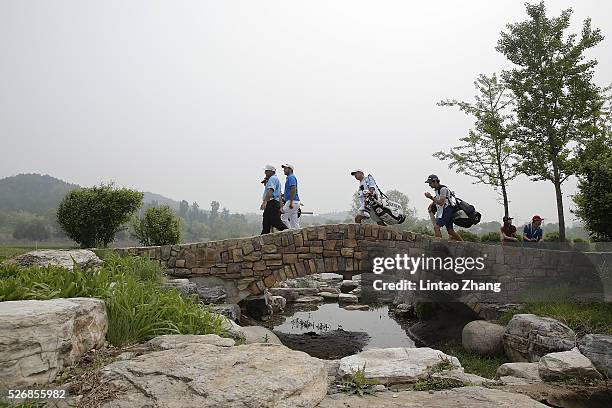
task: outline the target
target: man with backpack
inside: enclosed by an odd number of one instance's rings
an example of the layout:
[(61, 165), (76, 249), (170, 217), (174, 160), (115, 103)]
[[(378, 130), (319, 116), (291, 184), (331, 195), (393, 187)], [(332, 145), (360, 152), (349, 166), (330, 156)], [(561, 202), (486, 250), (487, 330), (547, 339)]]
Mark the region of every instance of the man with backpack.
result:
[(265, 173), (265, 178), (261, 183), (265, 185), (262, 197), (262, 203), (260, 207), (263, 212), (262, 230), (261, 235), (271, 233), (271, 228), (273, 227), (280, 231), (287, 229), (287, 226), (282, 222), (280, 217), (281, 213), (280, 197), (281, 191), (281, 185), (276, 173), (275, 167), (267, 164), (264, 169)]
[(438, 176), (431, 174), (425, 182), (435, 191), (435, 196), (428, 192), (423, 195), (428, 198), (435, 204), (436, 208), (434, 230), (435, 237), (442, 238), (441, 227), (445, 226), (450, 237), (455, 240), (462, 241), (461, 237), (454, 229), (453, 220), (456, 210), (451, 201), (452, 193), (447, 187), (441, 184)]
[(371, 175), (365, 176), (363, 169), (356, 169), (351, 172), (351, 175), (355, 177), (356, 180), (360, 182), (358, 193), (360, 205), (358, 212), (355, 216), (355, 222), (359, 224), (365, 219), (371, 219), (380, 225), (385, 225), (369, 207), (366, 201), (366, 198), (371, 197), (377, 197), (380, 195), (374, 179)]

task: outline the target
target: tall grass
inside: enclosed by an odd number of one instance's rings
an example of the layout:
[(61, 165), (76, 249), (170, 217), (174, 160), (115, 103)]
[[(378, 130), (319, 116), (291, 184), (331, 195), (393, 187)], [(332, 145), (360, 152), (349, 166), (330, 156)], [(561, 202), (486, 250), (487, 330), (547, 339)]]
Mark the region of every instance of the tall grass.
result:
[(555, 318), (559, 320), (577, 332), (591, 333), (612, 334), (612, 302), (589, 302), (567, 301), (556, 301), (554, 302), (538, 302), (526, 303), (518, 310), (509, 311), (500, 317), (500, 321), (505, 324), (516, 314), (523, 313), (528, 313)]
[(112, 345), (119, 346), (144, 341), (162, 334), (224, 334), (223, 319), (219, 316), (213, 314), (198, 302), (197, 297), (186, 298), (174, 289), (163, 289), (158, 286), (163, 278), (163, 273), (157, 264), (144, 258), (132, 257), (120, 257), (115, 255), (106, 257), (104, 267), (93, 270), (84, 270), (75, 265), (73, 272), (60, 267), (40, 267), (20, 268), (10, 265), (0, 265), (0, 301), (81, 297), (94, 297), (104, 299), (109, 320), (107, 339)]

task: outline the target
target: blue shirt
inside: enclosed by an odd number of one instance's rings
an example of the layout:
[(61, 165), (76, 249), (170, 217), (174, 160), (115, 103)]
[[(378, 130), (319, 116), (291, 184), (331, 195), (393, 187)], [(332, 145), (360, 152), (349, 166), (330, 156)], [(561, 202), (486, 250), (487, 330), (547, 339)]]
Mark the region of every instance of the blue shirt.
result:
[(270, 188), (271, 189), (273, 190), (272, 199), (276, 200), (280, 200), (281, 189), (281, 185), (279, 180), (277, 176), (274, 174), (269, 178), (267, 183), (266, 183), (262, 197), (262, 200), (266, 200), (267, 192)]
[(289, 202), (291, 199), (291, 189), (294, 185), (296, 189), (295, 193), (294, 200), (295, 201), (299, 201), (298, 190), (298, 185), (297, 180), (294, 174), (292, 173), (287, 176), (285, 184), (284, 193), (284, 198), (285, 202)]
[(532, 223), (529, 223), (524, 226), (523, 232), (524, 236), (525, 236), (530, 239), (535, 239), (539, 242), (542, 238), (543, 231), (540, 227), (536, 228), (535, 228)]

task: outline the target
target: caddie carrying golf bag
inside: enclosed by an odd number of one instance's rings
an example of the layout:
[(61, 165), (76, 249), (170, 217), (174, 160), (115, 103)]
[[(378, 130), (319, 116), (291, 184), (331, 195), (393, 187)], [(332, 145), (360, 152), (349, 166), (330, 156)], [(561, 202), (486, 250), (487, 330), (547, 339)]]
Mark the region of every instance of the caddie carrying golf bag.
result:
[(376, 185), (378, 192), (378, 197), (367, 197), (366, 200), (371, 211), (383, 222), (387, 225), (391, 225), (400, 224), (404, 222), (406, 218), (402, 208), (400, 204), (389, 199)]

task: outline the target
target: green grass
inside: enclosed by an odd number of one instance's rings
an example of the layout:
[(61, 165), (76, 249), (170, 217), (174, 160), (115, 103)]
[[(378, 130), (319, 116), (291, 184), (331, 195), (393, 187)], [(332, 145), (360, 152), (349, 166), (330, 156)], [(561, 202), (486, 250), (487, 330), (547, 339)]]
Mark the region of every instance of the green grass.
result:
[(109, 320), (107, 339), (112, 345), (119, 346), (145, 341), (161, 334), (224, 334), (222, 317), (211, 314), (210, 310), (200, 305), (196, 295), (189, 298), (183, 296), (175, 289), (161, 289), (159, 284), (163, 278), (163, 273), (157, 264), (147, 259), (136, 257), (121, 257), (114, 255), (106, 258), (104, 266), (96, 270), (83, 270), (76, 266), (72, 272), (60, 267), (38, 267), (20, 268), (13, 265), (0, 265), (0, 301), (81, 297), (94, 297), (104, 299)]
[(365, 364), (362, 368), (358, 368), (356, 371), (352, 370), (352, 374), (338, 383), (338, 387), (341, 391), (350, 395), (355, 394), (361, 396), (368, 394), (372, 395), (375, 394), (374, 386), (380, 383), (376, 380), (366, 378), (365, 373)]
[(419, 379), (412, 387), (413, 390), (418, 391), (433, 391), (449, 389), (454, 388), (463, 387), (467, 385), (463, 381), (447, 378), (438, 378), (428, 377), (430, 378)]
[(502, 364), (508, 362), (506, 358), (502, 356), (496, 356), (486, 357), (465, 351), (459, 342), (448, 342), (446, 343), (439, 344), (434, 347), (448, 354), (457, 357), (465, 371), (467, 373), (475, 374), (485, 378), (494, 379), (497, 368)]
[(608, 302), (587, 302), (568, 301), (564, 302), (540, 302), (526, 303), (520, 309), (506, 312), (499, 320), (506, 325), (515, 314), (528, 313), (554, 318), (564, 323), (577, 332), (589, 333), (612, 334), (612, 303)]

